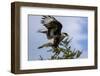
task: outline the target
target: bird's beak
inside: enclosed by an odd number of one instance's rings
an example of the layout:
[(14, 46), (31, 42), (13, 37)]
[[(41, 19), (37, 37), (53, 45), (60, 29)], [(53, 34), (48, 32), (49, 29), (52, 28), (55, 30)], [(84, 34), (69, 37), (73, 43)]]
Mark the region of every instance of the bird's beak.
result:
[(68, 33), (63, 33), (66, 35), (64, 36), (69, 36)]

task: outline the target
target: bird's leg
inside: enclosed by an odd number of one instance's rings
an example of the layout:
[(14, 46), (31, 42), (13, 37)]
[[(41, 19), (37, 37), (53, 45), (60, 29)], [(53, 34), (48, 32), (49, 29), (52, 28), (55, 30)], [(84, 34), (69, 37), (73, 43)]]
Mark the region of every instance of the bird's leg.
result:
[(60, 56), (58, 55), (60, 54), (56, 53), (50, 58), (55, 59), (56, 59)]
[(54, 55), (50, 58), (55, 59), (57, 59), (59, 57), (60, 51), (58, 50), (58, 46), (57, 48), (53, 47), (52, 47)]

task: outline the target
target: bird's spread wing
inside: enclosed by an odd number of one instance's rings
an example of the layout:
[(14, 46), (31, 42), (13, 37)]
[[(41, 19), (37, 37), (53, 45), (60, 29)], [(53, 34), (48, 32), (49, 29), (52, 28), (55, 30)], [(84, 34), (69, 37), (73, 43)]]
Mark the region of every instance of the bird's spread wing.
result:
[(51, 22), (57, 20), (52, 16), (43, 16), (41, 22), (43, 24), (49, 24)]
[(40, 49), (46, 47), (52, 47), (53, 44), (51, 43), (47, 43), (45, 44), (44, 44), (38, 47), (38, 49)]
[(46, 29), (41, 29), (36, 32), (43, 33), (47, 33), (48, 30)]
[(41, 22), (43, 25), (43, 27), (44, 25), (47, 30), (48, 31), (40, 31), (41, 33), (45, 33), (48, 39), (48, 41), (49, 41), (53, 40), (53, 42), (51, 42), (44, 44), (38, 48), (48, 47), (49, 46), (58, 47), (60, 40), (61, 33), (62, 25), (57, 19), (52, 16), (42, 16)]
[(52, 47), (54, 43), (52, 42), (54, 42), (54, 38), (50, 39), (48, 39), (48, 42), (38, 47), (38, 49), (46, 47)]
[(52, 16), (43, 16), (41, 22), (43, 25), (44, 26), (46, 27), (48, 31), (47, 32), (47, 38), (50, 39), (54, 37), (56, 35), (62, 34), (61, 33), (62, 25), (57, 19)]

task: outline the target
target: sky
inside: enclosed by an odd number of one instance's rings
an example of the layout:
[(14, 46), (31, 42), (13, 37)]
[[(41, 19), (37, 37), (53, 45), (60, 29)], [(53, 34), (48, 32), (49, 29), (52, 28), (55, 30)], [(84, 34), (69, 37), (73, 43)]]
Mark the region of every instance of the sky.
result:
[[(82, 52), (81, 56), (79, 57), (82, 58), (87, 58), (88, 56), (88, 18), (86, 17), (70, 16), (54, 16), (58, 21), (62, 23), (63, 27), (62, 28), (62, 32), (65, 32), (69, 34), (70, 38), (72, 38), (72, 40), (70, 44), (72, 46), (72, 50), (73, 49), (81, 50)], [(40, 55), (45, 59), (49, 58), (52, 54), (52, 52), (48, 52), (46, 51), (50, 49), (51, 48), (46, 48), (38, 49), (38, 47), (47, 42), (47, 39), (45, 34), (39, 33), (38, 34), (38, 30), (43, 29), (44, 29), (43, 25), (41, 24), (41, 20), (42, 16), (30, 15), (28, 17), (28, 22), (29, 20), (28, 25), (28, 60), (38, 60), (40, 59)]]

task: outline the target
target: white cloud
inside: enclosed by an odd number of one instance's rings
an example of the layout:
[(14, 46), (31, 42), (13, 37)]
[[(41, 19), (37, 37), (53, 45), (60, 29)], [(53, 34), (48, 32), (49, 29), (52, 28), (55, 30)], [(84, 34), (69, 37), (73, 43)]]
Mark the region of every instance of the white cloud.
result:
[(66, 18), (61, 17), (64, 19), (60, 19), (59, 17), (59, 21), (63, 24), (63, 28), (62, 31), (64, 32), (68, 32), (68, 34), (69, 34), (71, 38), (73, 38), (71, 43), (74, 48), (79, 49), (83, 49), (83, 46), (79, 44), (79, 41), (82, 40), (87, 39), (87, 34), (83, 34), (80, 32), (84, 29), (82, 29), (82, 25), (87, 21), (83, 20), (85, 19), (81, 17), (64, 17)]

